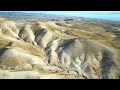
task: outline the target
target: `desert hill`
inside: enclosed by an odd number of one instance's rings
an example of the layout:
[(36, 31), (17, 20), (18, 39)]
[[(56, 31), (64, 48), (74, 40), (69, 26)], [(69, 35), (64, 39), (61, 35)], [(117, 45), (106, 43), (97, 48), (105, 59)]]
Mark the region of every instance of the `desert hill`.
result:
[(27, 78), (36, 79), (70, 79), (115, 79), (120, 78), (120, 56), (119, 58), (120, 50), (120, 42), (119, 38), (120, 30), (120, 24), (117, 22), (107, 21), (83, 20), (69, 19), (58, 21), (53, 20), (41, 21), (42, 20), (31, 21), (21, 20), (23, 21), (18, 20), (14, 20), (7, 18), (1, 17), (0, 20), (0, 78), (3, 79), (8, 79), (12, 78), (15, 79), (20, 78), (29, 79)]

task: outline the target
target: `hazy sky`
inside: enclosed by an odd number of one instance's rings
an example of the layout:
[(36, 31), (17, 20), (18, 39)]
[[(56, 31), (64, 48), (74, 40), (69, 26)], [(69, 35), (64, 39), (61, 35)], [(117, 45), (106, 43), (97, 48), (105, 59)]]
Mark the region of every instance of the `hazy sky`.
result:
[(120, 11), (18, 11), (20, 12), (33, 13), (38, 13), (51, 14), (61, 15), (74, 16), (88, 17), (91, 18), (96, 18), (110, 20), (119, 20), (120, 22)]

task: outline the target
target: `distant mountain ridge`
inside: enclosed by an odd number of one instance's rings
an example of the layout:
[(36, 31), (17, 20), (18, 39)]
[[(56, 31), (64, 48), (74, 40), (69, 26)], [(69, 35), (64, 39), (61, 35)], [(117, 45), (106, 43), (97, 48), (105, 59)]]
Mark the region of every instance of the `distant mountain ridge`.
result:
[[(29, 21), (44, 20), (49, 20), (47, 21), (55, 19), (56, 20), (64, 20), (68, 19), (81, 20), (86, 20), (84, 21), (88, 20), (87, 21), (91, 20), (89, 21), (94, 20), (98, 21), (97, 20), (99, 21), (103, 21), (102, 19), (92, 18), (88, 18), (75, 16), (71, 16), (59, 15), (50, 14), (36, 13), (31, 13), (19, 12), (15, 11), (17, 12), (0, 12), (0, 17), (9, 19), (18, 20), (25, 20)], [(109, 21), (110, 20), (103, 20), (105, 21)]]
[(32, 20), (30, 21), (37, 20), (42, 20), (42, 19), (46, 20), (59, 19), (57, 18), (64, 20), (62, 19), (69, 18), (78, 19), (78, 17), (74, 17), (70, 16), (71, 17), (65, 16), (63, 16), (50, 14), (36, 13), (31, 13), (17, 12), (0, 12), (0, 17), (11, 19), (15, 19), (24, 20)]

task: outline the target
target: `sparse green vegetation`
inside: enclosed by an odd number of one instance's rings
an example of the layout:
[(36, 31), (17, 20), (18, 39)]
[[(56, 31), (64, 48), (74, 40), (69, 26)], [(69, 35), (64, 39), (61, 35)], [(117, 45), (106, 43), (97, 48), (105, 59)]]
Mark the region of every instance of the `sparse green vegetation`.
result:
[(56, 25), (64, 27), (67, 27), (65, 28), (70, 27), (68, 25), (62, 22), (60, 23), (56, 23)]
[(45, 53), (44, 54), (44, 49), (40, 47), (31, 45), (32, 44), (26, 43), (21, 43), (23, 44), (16, 42), (12, 42), (14, 43), (10, 46), (13, 47), (17, 47), (22, 49), (33, 55), (41, 57), (44, 57)]
[(0, 38), (0, 48), (4, 48), (8, 46), (8, 44), (10, 41), (5, 39), (1, 37)]
[(58, 32), (63, 33), (63, 31), (62, 30), (51, 25), (47, 25), (48, 28), (54, 32)]

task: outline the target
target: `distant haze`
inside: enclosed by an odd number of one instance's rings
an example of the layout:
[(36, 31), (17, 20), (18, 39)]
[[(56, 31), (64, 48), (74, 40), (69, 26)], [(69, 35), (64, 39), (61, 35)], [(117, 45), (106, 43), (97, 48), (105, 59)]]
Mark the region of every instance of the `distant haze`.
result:
[(32, 13), (36, 13), (51, 14), (59, 15), (74, 16), (84, 17), (91, 18), (95, 18), (107, 20), (120, 21), (120, 11), (0, 11), (3, 12), (19, 12)]

